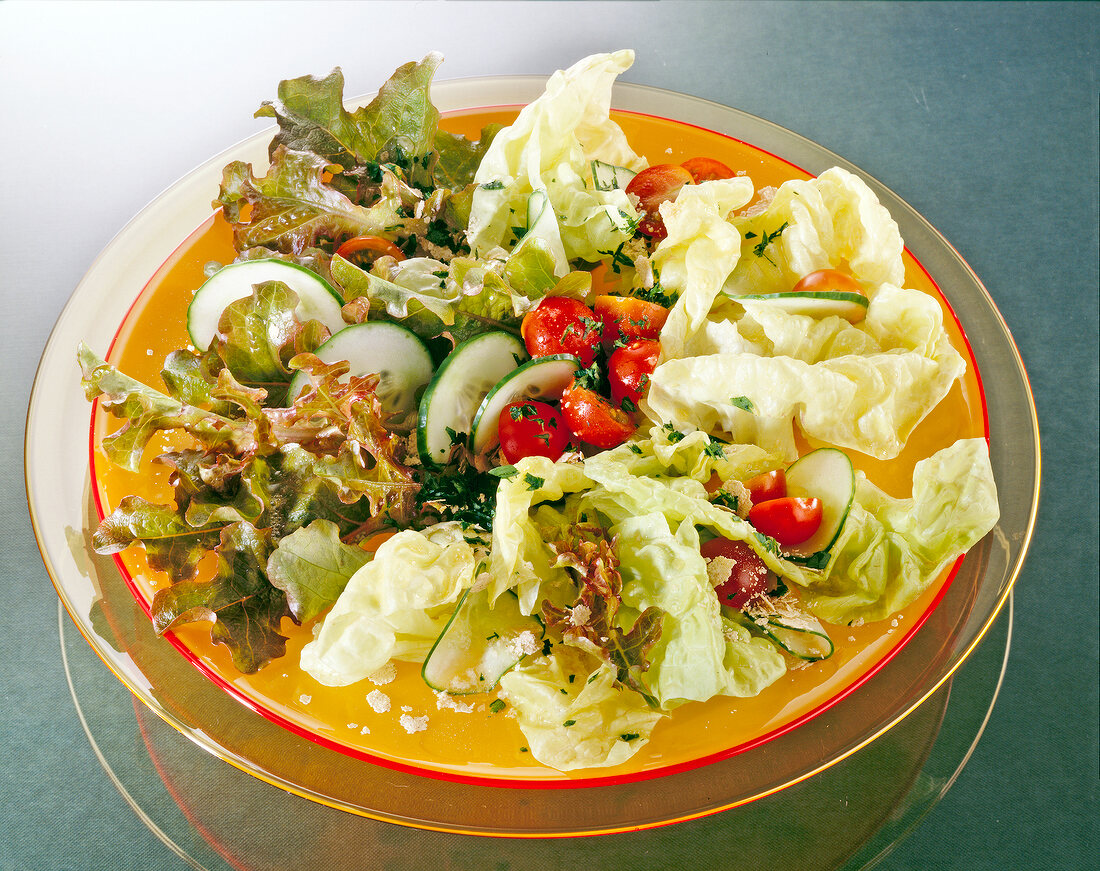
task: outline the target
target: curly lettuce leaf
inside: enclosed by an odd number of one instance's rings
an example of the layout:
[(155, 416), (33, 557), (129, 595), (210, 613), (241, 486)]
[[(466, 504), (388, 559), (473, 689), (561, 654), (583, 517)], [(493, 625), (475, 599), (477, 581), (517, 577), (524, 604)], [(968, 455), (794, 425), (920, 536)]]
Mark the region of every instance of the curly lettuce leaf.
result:
[(325, 180), (334, 167), (325, 158), (309, 152), (288, 150), (281, 145), (274, 153), (267, 174), (260, 178), (255, 177), (250, 164), (236, 160), (225, 167), (219, 196), (214, 205), (219, 206), (233, 229), (235, 247), (240, 250), (261, 246), (295, 256), (328, 241), (362, 235), (385, 235), (387, 228), (401, 223), (400, 201), (386, 196), (368, 208), (358, 204)]
[(187, 580), (158, 591), (153, 599), (152, 612), (154, 627), (159, 634), (183, 624), (203, 620), (212, 620), (211, 638), (229, 648), (235, 666), (243, 673), (254, 673), (265, 663), (284, 654), (286, 638), (280, 631), (281, 619), (289, 614), (285, 594), (269, 585), (263, 569), (272, 546), (269, 533), (242, 522), (224, 527), (217, 548), (217, 567), (214, 577), (209, 581)]
[(344, 78), (339, 67), (322, 79), (306, 76), (281, 82), (278, 89), (279, 105), (265, 100), (255, 117), (273, 117), (281, 127), (271, 144), (272, 155), (281, 146), (289, 149), (313, 152), (330, 162), (349, 168), (386, 158), (386, 149), (412, 157), (428, 154), (432, 149), (440, 115), (430, 101), (430, 84), (443, 56), (434, 51), (419, 62), (409, 62), (398, 68), (367, 106), (348, 113), (343, 104)]

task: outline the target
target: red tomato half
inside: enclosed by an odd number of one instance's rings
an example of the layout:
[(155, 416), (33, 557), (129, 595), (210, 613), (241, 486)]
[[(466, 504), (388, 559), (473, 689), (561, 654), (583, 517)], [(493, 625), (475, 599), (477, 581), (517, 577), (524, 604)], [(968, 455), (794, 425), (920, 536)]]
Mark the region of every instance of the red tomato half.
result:
[(749, 514), (749, 520), (757, 530), (774, 539), (783, 547), (793, 547), (809, 539), (820, 527), (822, 516), (822, 503), (817, 497), (784, 497), (754, 504)]
[(727, 165), (715, 159), (707, 157), (694, 157), (681, 164), (691, 175), (695, 184), (703, 181), (733, 178), (735, 174)]
[(561, 412), (570, 430), (583, 442), (604, 450), (616, 447), (626, 441), (634, 432), (636, 428), (629, 415), (593, 390), (579, 386), (575, 382), (563, 393), (560, 403)]
[(858, 281), (847, 273), (833, 269), (820, 269), (803, 276), (793, 287), (792, 292), (808, 292), (839, 291), (857, 293), (865, 295), (862, 287)]
[(746, 542), (717, 538), (702, 544), (701, 551), (703, 557), (709, 560), (719, 557), (731, 560), (732, 564), (728, 578), (716, 585), (715, 589), (721, 604), (741, 609), (752, 599), (766, 594), (772, 586), (769, 571), (762, 559)]
[(659, 213), (659, 206), (664, 202), (675, 199), (682, 187), (693, 182), (691, 172), (678, 164), (658, 164), (647, 168), (635, 175), (627, 185), (626, 192), (639, 198), (639, 208), (645, 213), (638, 229), (644, 234), (656, 239), (664, 238), (666, 231)]
[(571, 436), (560, 412), (552, 405), (538, 401), (517, 401), (505, 406), (500, 413), (498, 424), (499, 439), (502, 457), (510, 465), (527, 456), (544, 456), (556, 461), (565, 451)]
[(659, 358), (661, 347), (659, 342), (646, 339), (636, 339), (612, 353), (608, 362), (608, 375), (612, 403), (621, 408), (627, 399), (636, 407), (648, 384)]
[(748, 489), (753, 505), (770, 500), (786, 497), (786, 488), (785, 473), (781, 468), (765, 473), (761, 474), (743, 482), (743, 486)]
[(521, 326), (521, 333), (528, 351), (533, 358), (557, 354), (571, 354), (579, 358), (583, 366), (589, 366), (594, 361), (600, 342), (600, 321), (588, 306), (576, 299), (564, 297), (546, 297), (524, 317)]
[(636, 338), (657, 339), (669, 313), (668, 309), (656, 303), (630, 296), (601, 295), (596, 298), (593, 306), (595, 313), (600, 320), (602, 340), (605, 349), (609, 354), (614, 350), (616, 343), (625, 343)]

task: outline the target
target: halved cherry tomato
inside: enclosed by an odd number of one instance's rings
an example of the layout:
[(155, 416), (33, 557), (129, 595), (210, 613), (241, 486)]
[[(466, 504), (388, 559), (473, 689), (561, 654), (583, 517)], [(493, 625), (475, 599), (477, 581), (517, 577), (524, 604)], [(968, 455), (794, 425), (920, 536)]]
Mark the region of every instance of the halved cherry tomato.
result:
[(814, 271), (804, 276), (794, 285), (792, 292), (810, 292), (833, 291), (851, 292), (866, 295), (860, 283), (852, 276), (844, 272), (834, 269), (827, 268)]
[(636, 428), (632, 420), (624, 411), (596, 392), (575, 382), (564, 391), (560, 403), (561, 411), (566, 423), (577, 438), (586, 443), (605, 450), (616, 447), (626, 441), (634, 432)]
[(716, 585), (715, 590), (721, 604), (741, 609), (751, 600), (767, 593), (772, 585), (769, 571), (762, 559), (747, 543), (723, 538), (715, 538), (701, 545), (702, 556), (708, 560), (720, 557), (731, 561), (730, 573), (727, 579)]
[(498, 422), (499, 439), (502, 456), (507, 463), (512, 464), (527, 456), (544, 456), (556, 461), (565, 451), (571, 436), (561, 414), (553, 405), (539, 401), (518, 401), (506, 405), (501, 411)]
[(681, 164), (691, 175), (695, 183), (710, 180), (733, 178), (735, 174), (727, 165), (715, 159), (707, 157), (694, 157)]
[(622, 408), (626, 399), (636, 407), (649, 382), (650, 378), (657, 364), (661, 349), (660, 342), (647, 339), (635, 339), (613, 352), (608, 361), (608, 379), (610, 386), (612, 404)]
[(391, 256), (400, 261), (405, 259), (404, 253), (392, 241), (376, 235), (365, 235), (349, 238), (336, 249), (336, 254), (347, 259), (351, 254), (363, 251), (369, 251), (379, 255), (386, 255)]
[(786, 485), (785, 474), (782, 469), (777, 469), (756, 476), (743, 482), (743, 486), (748, 490), (753, 504), (762, 503), (769, 500), (781, 498), (786, 496)]
[(521, 326), (521, 333), (528, 351), (533, 358), (557, 354), (571, 354), (577, 356), (585, 367), (591, 365), (595, 358), (600, 342), (600, 321), (588, 306), (576, 299), (565, 297), (546, 297), (524, 317)]
[(656, 303), (635, 297), (625, 296), (602, 295), (595, 298), (593, 307), (595, 313), (601, 321), (601, 331), (603, 346), (608, 353), (612, 352), (617, 344), (622, 344), (636, 338), (657, 339), (669, 313), (668, 309)]
[(645, 168), (632, 178), (626, 189), (627, 193), (638, 197), (640, 209), (645, 213), (638, 230), (651, 238), (660, 239), (667, 235), (658, 207), (664, 202), (675, 199), (682, 187), (693, 182), (692, 174), (682, 166), (674, 164), (659, 164)]
[(749, 520), (757, 530), (774, 539), (783, 547), (793, 547), (809, 539), (820, 527), (822, 516), (822, 503), (817, 497), (783, 497), (754, 504), (749, 513)]

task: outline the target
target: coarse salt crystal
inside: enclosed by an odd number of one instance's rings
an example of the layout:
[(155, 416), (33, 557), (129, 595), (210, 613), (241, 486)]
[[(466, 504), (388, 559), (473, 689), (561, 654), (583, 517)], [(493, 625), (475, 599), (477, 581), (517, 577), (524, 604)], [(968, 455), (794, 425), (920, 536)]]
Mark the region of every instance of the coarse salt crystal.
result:
[(383, 686), (393, 681), (396, 677), (396, 668), (392, 662), (388, 662), (378, 670), (369, 676), (369, 680), (377, 686)]
[(426, 715), (419, 717), (414, 717), (408, 714), (402, 714), (399, 721), (408, 734), (413, 734), (427, 729), (428, 719)]
[(373, 690), (366, 696), (366, 700), (375, 713), (384, 713), (389, 711), (391, 706), (390, 698), (385, 694), (378, 690)]
[(303, 694), (299, 696), (300, 703), (305, 704), (310, 704), (312, 696)]
[(463, 713), (470, 713), (474, 711), (474, 703), (462, 703), (455, 700), (453, 696), (443, 691), (436, 691), (437, 707), (439, 710), (448, 709)]

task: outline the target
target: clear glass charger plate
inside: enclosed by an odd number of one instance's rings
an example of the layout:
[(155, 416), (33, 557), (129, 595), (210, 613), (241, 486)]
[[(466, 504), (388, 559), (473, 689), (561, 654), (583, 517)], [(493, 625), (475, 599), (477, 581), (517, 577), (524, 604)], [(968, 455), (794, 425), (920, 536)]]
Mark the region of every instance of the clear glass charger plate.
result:
[[(349, 757), (276, 725), (222, 692), (154, 634), (112, 560), (96, 557), (87, 543), (96, 522), (85, 429), (71, 424), (89, 416), (73, 355), (79, 341), (106, 348), (147, 281), (205, 217), (223, 166), (232, 158), (264, 165), (269, 134), (264, 132), (212, 159), (148, 205), (105, 249), (66, 305), (43, 355), (29, 407), (26, 449), (27, 497), (43, 557), (63, 603), (92, 649), (148, 708), (204, 749), (261, 780), (335, 808), (413, 826), (471, 833), (538, 836), (623, 831), (696, 818), (770, 795), (827, 769), (888, 732), (932, 697), (974, 650), (1007, 600), (1030, 539), (1038, 499), (1039, 445), (1035, 410), (1023, 367), (1008, 330), (981, 283), (949, 244), (918, 214), (875, 180), (866, 179), (898, 222), (909, 249), (938, 286), (963, 327), (983, 383), (992, 460), (1002, 501), (1000, 524), (967, 558), (920, 630), (869, 681), (805, 723), (743, 753), (653, 779), (559, 791), (442, 780)], [(717, 104), (653, 88), (619, 84), (612, 104), (618, 109), (682, 122), (745, 141), (814, 175), (833, 165), (859, 170), (827, 150), (770, 123)], [(544, 79), (490, 78), (436, 84), (432, 99), (442, 111), (525, 103), (540, 94)]]
[(131, 808), (155, 836), (184, 863), (201, 871), (278, 871), (351, 871), (369, 865), (394, 871), (412, 871), (437, 866), (445, 856), (448, 869), (549, 868), (567, 871), (642, 865), (652, 871), (698, 867), (736, 871), (775, 867), (815, 871), (868, 871), (880, 863), (924, 819), (953, 784), (975, 748), (994, 705), (1008, 660), (1012, 631), (1012, 596), (981, 646), (920, 708), (876, 741), (813, 777), (738, 809), (669, 827), (571, 841), (480, 838), (402, 827), (342, 812), (276, 789), (226, 764), (192, 743), (141, 704), (103, 666), (58, 605), (58, 627), (64, 667), (80, 721), (104, 771)]

